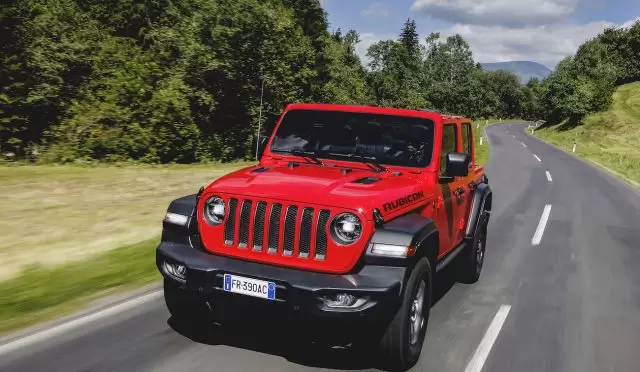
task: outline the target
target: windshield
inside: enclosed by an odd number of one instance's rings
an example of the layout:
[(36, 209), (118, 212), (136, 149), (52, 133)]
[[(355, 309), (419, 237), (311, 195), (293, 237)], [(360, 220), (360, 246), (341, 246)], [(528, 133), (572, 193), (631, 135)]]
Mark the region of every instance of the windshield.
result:
[[(319, 157), (344, 159), (351, 154), (368, 158), (382, 164), (415, 167), (424, 167), (430, 164), (432, 155), (434, 126), (433, 121), (422, 118), (354, 112), (310, 110), (294, 110), (286, 112), (269, 149), (273, 152), (287, 153), (303, 151), (314, 154)], [(352, 158), (357, 161), (357, 157)]]

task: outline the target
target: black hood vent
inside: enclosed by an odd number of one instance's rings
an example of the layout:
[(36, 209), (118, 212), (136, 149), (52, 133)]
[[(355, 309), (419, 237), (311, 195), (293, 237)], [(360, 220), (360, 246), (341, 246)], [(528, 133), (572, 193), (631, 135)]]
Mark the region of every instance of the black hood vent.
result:
[(372, 184), (381, 180), (381, 178), (373, 177), (363, 177), (365, 178), (361, 178), (354, 181), (354, 183), (367, 184)]
[(272, 168), (268, 167), (260, 166), (261, 167), (256, 168), (251, 171), (253, 173), (262, 173)]

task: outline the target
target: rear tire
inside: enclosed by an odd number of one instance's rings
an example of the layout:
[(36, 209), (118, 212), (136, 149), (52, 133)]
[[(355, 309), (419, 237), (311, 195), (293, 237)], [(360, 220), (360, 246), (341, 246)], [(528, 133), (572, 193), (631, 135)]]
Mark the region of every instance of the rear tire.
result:
[(472, 284), (477, 282), (480, 277), (485, 257), (486, 245), (486, 239), (488, 219), (487, 215), (483, 213), (478, 223), (477, 229), (472, 241), (469, 242), (462, 253), (457, 268), (459, 281), (466, 284)]
[(404, 371), (415, 365), (419, 358), (421, 353), (426, 333), (432, 299), (432, 279), (431, 266), (426, 256), (417, 263), (406, 283), (401, 306), (384, 332), (379, 347), (383, 363), (391, 370)]

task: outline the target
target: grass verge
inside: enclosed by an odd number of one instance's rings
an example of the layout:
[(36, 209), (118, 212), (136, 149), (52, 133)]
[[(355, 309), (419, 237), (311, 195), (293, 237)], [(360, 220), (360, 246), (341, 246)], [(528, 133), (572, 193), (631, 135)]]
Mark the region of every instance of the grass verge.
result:
[(619, 87), (613, 96), (613, 101), (610, 109), (604, 112), (589, 115), (584, 119), (583, 124), (572, 128), (567, 128), (564, 123), (535, 130), (534, 135), (552, 144), (569, 152), (573, 151), (574, 140), (576, 144), (575, 155), (592, 162), (617, 176), (631, 185), (640, 189), (640, 129), (640, 83), (633, 83)]
[(0, 230), (2, 234), (0, 241), (0, 281), (15, 277), (31, 265), (50, 267), (74, 261), (83, 261), (115, 248), (138, 243), (159, 236), (161, 232), (161, 220), (170, 201), (178, 197), (197, 192), (200, 186), (206, 185), (221, 176), (251, 163), (238, 162), (223, 164), (165, 165), (104, 165), (88, 166), (66, 165), (9, 165), (0, 167)]
[(130, 290), (156, 281), (161, 278), (155, 266), (155, 251), (160, 239), (153, 239), (141, 243), (123, 247), (104, 253), (86, 261), (69, 263), (55, 267), (32, 267), (19, 276), (0, 283), (0, 333), (4, 333), (68, 314), (88, 304), (91, 300), (109, 293)]

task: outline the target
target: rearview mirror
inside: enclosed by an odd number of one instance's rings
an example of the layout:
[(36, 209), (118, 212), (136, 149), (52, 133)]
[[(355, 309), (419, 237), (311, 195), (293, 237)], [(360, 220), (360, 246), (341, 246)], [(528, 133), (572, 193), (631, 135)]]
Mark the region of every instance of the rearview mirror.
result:
[(266, 147), (269, 137), (262, 135), (259, 134), (254, 136), (253, 145), (254, 150), (255, 148), (256, 154), (257, 161), (261, 158), (264, 151)]
[(449, 178), (458, 177), (465, 177), (468, 175), (470, 162), (470, 158), (469, 154), (465, 153), (453, 152), (448, 152), (446, 159), (446, 167), (444, 176)]

